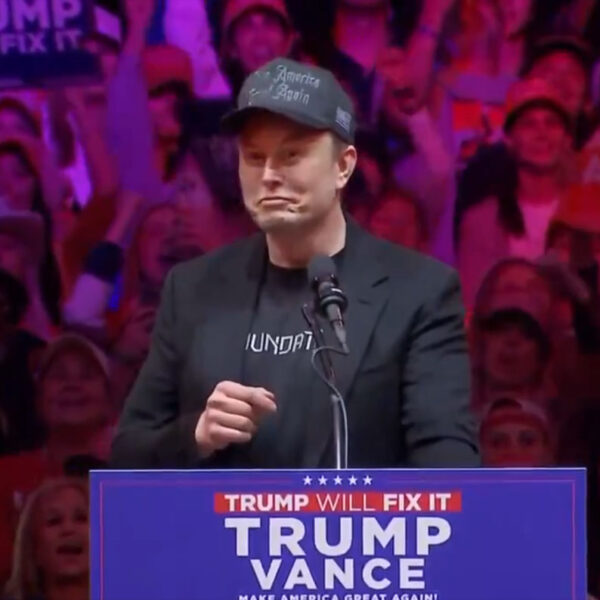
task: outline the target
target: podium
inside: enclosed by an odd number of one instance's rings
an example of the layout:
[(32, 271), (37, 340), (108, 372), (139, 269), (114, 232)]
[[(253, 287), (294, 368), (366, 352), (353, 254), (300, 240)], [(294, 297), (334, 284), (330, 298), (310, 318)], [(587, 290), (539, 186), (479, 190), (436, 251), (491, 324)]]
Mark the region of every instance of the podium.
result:
[(338, 471), (94, 471), (91, 475), (91, 583), (93, 600), (586, 600), (585, 470), (581, 469), (503, 470), (348, 470)]

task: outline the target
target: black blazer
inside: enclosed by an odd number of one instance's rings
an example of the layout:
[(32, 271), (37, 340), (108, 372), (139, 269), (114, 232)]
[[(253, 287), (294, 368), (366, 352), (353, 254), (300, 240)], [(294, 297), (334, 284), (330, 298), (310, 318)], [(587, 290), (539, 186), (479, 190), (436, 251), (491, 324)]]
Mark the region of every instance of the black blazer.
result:
[[(339, 278), (350, 302), (345, 319), (351, 356), (335, 358), (338, 387), (346, 400), (349, 424), (349, 467), (471, 467), (479, 464), (475, 425), (469, 409), (469, 369), (463, 310), (458, 279), (454, 270), (426, 257), (373, 237), (348, 220), (347, 240)], [(166, 280), (149, 355), (126, 402), (112, 447), (112, 465), (121, 468), (244, 467), (243, 446), (232, 447), (201, 462), (194, 439), (195, 426), (216, 383), (225, 380), (240, 381), (244, 347), (267, 258), (264, 234), (259, 234), (174, 268)], [(332, 412), (327, 393), (323, 393), (323, 383), (315, 378), (315, 393), (298, 417), (305, 420), (307, 429), (301, 467), (307, 468), (332, 467)]]

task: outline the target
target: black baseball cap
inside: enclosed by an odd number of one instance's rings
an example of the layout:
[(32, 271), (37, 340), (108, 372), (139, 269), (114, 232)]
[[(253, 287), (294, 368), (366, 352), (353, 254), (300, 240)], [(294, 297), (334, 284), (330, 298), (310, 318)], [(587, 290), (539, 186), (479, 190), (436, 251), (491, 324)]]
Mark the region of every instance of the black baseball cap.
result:
[(322, 68), (283, 58), (276, 58), (248, 76), (238, 96), (236, 109), (225, 116), (222, 121), (223, 128), (228, 132), (236, 133), (240, 131), (249, 115), (260, 110), (274, 113), (311, 128), (331, 131), (347, 143), (353, 144), (356, 130), (356, 118), (352, 101), (339, 82), (331, 72)]

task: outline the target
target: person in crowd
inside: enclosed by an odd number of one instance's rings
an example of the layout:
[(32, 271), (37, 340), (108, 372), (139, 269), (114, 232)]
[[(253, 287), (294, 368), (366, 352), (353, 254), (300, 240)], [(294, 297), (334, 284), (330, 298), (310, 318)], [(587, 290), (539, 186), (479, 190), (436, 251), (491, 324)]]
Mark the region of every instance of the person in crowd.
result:
[[(394, 33), (394, 11), (389, 0), (362, 1), (358, 0), (341, 0), (335, 4), (335, 20), (333, 28), (334, 47), (323, 55), (323, 64), (334, 72), (357, 105), (359, 129), (357, 143), (362, 132), (379, 137), (380, 153), (388, 154), (385, 161), (390, 164), (391, 176), (399, 187), (406, 190), (417, 199), (429, 229), (435, 230), (443, 213), (446, 189), (453, 177), (452, 158), (445, 146), (427, 105), (428, 95), (421, 85), (422, 79), (413, 66), (423, 52), (428, 52), (432, 37), (425, 35), (414, 35), (403, 49)], [(454, 0), (427, 0), (422, 11), (438, 22), (443, 21), (446, 8)], [(423, 22), (422, 30), (430, 31)]]
[(148, 91), (147, 105), (149, 109), (154, 140), (155, 156), (154, 163), (159, 172), (167, 176), (171, 166), (171, 162), (178, 149), (178, 144), (182, 135), (179, 105), (192, 94), (193, 76), (190, 58), (185, 52), (174, 46), (162, 45), (144, 47), (142, 55), (142, 68), (146, 87)]
[(377, 236), (411, 249), (427, 253), (427, 231), (425, 222), (419, 206), (413, 198), (397, 188), (390, 188), (384, 192), (382, 197), (373, 210), (370, 216), (368, 229)]
[(173, 193), (170, 200), (175, 203), (178, 214), (178, 221), (184, 228), (184, 234), (187, 240), (183, 245), (189, 247), (188, 257), (192, 257), (197, 248), (207, 251), (231, 242), (255, 232), (256, 228), (245, 210), (241, 201), (241, 192), (237, 175), (237, 150), (231, 137), (213, 136), (209, 138), (193, 138), (179, 156), (174, 166)]
[[(408, 45), (418, 43), (416, 52), (411, 52), (411, 61), (417, 95), (428, 95), (430, 111), (436, 120), (444, 143), (451, 156), (454, 170), (459, 175), (474, 156), (497, 149), (497, 142), (502, 139), (502, 126), (505, 118), (507, 93), (517, 79), (523, 64), (539, 32), (543, 30), (546, 1), (518, 0), (505, 2), (461, 0), (457, 2), (432, 0), (432, 9), (427, 11), (427, 2), (418, 27)], [(432, 231), (432, 247), (434, 256), (454, 266), (457, 261), (454, 230), (456, 221), (457, 203), (460, 211), (464, 189), (457, 199), (455, 183), (451, 179), (442, 195), (443, 208), (438, 227)], [(481, 183), (488, 196), (495, 194), (499, 187), (489, 187), (489, 178), (485, 177)], [(502, 179), (503, 167), (495, 168), (498, 162), (491, 158), (488, 167)], [(441, 47), (442, 68), (435, 68)], [(472, 173), (476, 178), (482, 170), (473, 169)]]
[[(511, 387), (517, 377), (528, 384), (518, 389), (531, 400), (544, 399), (559, 424), (567, 421), (582, 406), (598, 397), (596, 374), (599, 366), (597, 349), (598, 329), (595, 319), (598, 309), (597, 294), (587, 287), (586, 268), (581, 269), (576, 265), (589, 264), (589, 255), (584, 262), (578, 263), (574, 255), (566, 264), (549, 253), (535, 263), (519, 258), (506, 259), (493, 267), (486, 276), (478, 293), (471, 319), (472, 364), (474, 371), (474, 405), (480, 406), (507, 387)], [(485, 340), (490, 324), (499, 332), (498, 320), (493, 313), (511, 308), (513, 318), (519, 322), (521, 330), (529, 333), (529, 341), (526, 345), (522, 336), (513, 344), (506, 326), (504, 335), (496, 335), (492, 353), (486, 353)], [(518, 350), (524, 353), (522, 359), (510, 358)], [(548, 357), (546, 361), (525, 360), (526, 355), (531, 358)], [(489, 377), (489, 365), (494, 366), (495, 376)], [(538, 323), (534, 328), (532, 318), (523, 318), (524, 311)], [(542, 344), (541, 330), (548, 344)], [(517, 363), (514, 369), (508, 365), (512, 362)], [(551, 350), (542, 352), (548, 345)], [(561, 350), (552, 353), (553, 348)]]
[(220, 52), (223, 71), (231, 82), (234, 98), (238, 94), (244, 79), (251, 73), (276, 57), (288, 56), (293, 57), (298, 56), (298, 37), (290, 17), (284, 0), (225, 0), (221, 23), (221, 45)]
[[(223, 136), (219, 126), (221, 118), (233, 108), (233, 103), (247, 74), (277, 56), (287, 56), (299, 58), (303, 55), (300, 40), (289, 13), (285, 0), (227, 0), (216, 4), (213, 17), (214, 42), (218, 50), (221, 69), (229, 82), (230, 94), (212, 99), (200, 98), (184, 104), (183, 109), (184, 134), (187, 139), (204, 138), (216, 138), (221, 146), (228, 146), (228, 153), (236, 151), (235, 145), (229, 136)], [(236, 174), (226, 172), (223, 176), (235, 181)], [(185, 147), (186, 139), (181, 141)]]
[(575, 120), (575, 148), (582, 148), (594, 131), (594, 127), (591, 117), (590, 83), (593, 60), (591, 49), (581, 37), (571, 34), (556, 34), (541, 37), (533, 47), (523, 70), (523, 76), (542, 79), (548, 82), (555, 90), (563, 104)]
[[(44, 143), (41, 130), (42, 116), (26, 106), (23, 101), (12, 97), (4, 98), (0, 106), (0, 131), (4, 131), (0, 144), (5, 162), (5, 195), (20, 206), (32, 209), (42, 214), (48, 228), (49, 239), (60, 270), (62, 290), (67, 293), (81, 266), (83, 258), (91, 246), (102, 237), (107, 225), (104, 213), (110, 209), (118, 185), (115, 166), (106, 143), (105, 103), (105, 90), (103, 84), (93, 86), (75, 87), (52, 91), (46, 105), (61, 105), (62, 118), (69, 121), (63, 128), (70, 135), (76, 130), (80, 164), (78, 170), (59, 166), (61, 160), (60, 153)], [(30, 175), (19, 178), (19, 173), (30, 170)], [(32, 198), (29, 189), (32, 185), (36, 188)], [(49, 264), (46, 269), (49, 273), (55, 268)]]
[(600, 279), (599, 275), (600, 245), (600, 185), (583, 183), (570, 186), (560, 203), (549, 229), (547, 239), (547, 253), (543, 264), (562, 289), (563, 295), (570, 300), (573, 334), (576, 344), (576, 352), (563, 352), (562, 369), (556, 374), (562, 378), (562, 387), (570, 390), (571, 394), (588, 402), (598, 400), (598, 370), (600, 366)]
[[(448, 47), (446, 64), (436, 76), (431, 98), (431, 107), (434, 115), (438, 120), (443, 137), (455, 160), (455, 167), (459, 170), (481, 145), (491, 143), (500, 138), (504, 116), (504, 104), (509, 89), (518, 76), (524, 60), (528, 29), (534, 18), (535, 0), (512, 0), (508, 1), (482, 0), (474, 2), (470, 0), (461, 0), (457, 2), (443, 2), (442, 15), (449, 16), (444, 25), (434, 13), (428, 11), (423, 13), (424, 24), (416, 32), (422, 36), (428, 29), (432, 37), (445, 35)], [(419, 70), (422, 76), (432, 75), (437, 46), (430, 44), (429, 53), (423, 52), (417, 57)]]
[(480, 427), (480, 441), (482, 452), (482, 463), (484, 467), (515, 468), (541, 468), (555, 465), (556, 442), (549, 416), (542, 406), (520, 399), (509, 397), (499, 398), (486, 407)]
[[(146, 37), (154, 10), (154, 0), (132, 1), (125, 2), (127, 32), (115, 72), (108, 86), (107, 109), (107, 130), (108, 144), (116, 164), (118, 180), (122, 189), (139, 194), (150, 203), (163, 201), (166, 193), (164, 184), (170, 178), (172, 163), (179, 149), (179, 142), (182, 135), (181, 111), (184, 104), (191, 98), (193, 87), (193, 70), (189, 56), (177, 46), (167, 45), (146, 46)], [(108, 222), (112, 221), (113, 213)]]
[(111, 395), (109, 363), (107, 358), (101, 350), (84, 337), (74, 334), (63, 334), (48, 345), (41, 357), (36, 370), (36, 404), (44, 429), (44, 442), (42, 446), (34, 450), (0, 458), (0, 580), (4, 574), (9, 563), (11, 541), (14, 533), (10, 526), (14, 523), (13, 515), (21, 507), (22, 499), (46, 479), (62, 475), (67, 461), (75, 456), (90, 455), (103, 460), (107, 459), (111, 441), (113, 425), (116, 415)]
[(389, 0), (338, 0), (335, 4), (335, 14), (332, 32), (332, 48), (322, 58), (322, 64), (333, 72), (348, 90), (356, 103), (359, 123), (371, 123), (375, 121), (380, 102), (377, 96), (380, 92), (375, 76), (375, 69), (383, 51), (391, 46), (394, 40), (391, 26), (392, 8)]
[[(120, 194), (115, 217), (102, 241), (93, 247), (64, 307), (65, 322), (72, 328), (85, 333), (110, 348), (113, 361), (114, 397), (118, 403), (123, 400), (148, 351), (151, 333), (163, 283), (170, 268), (179, 262), (201, 254), (209, 247), (215, 236), (222, 235), (218, 227), (207, 229), (202, 225), (210, 220), (201, 218), (202, 209), (197, 206), (189, 206), (189, 196), (201, 191), (187, 189), (180, 192), (183, 197), (145, 209), (143, 201), (137, 194)], [(114, 306), (116, 289), (121, 291)], [(199, 223), (195, 225), (193, 218), (199, 218)]]
[[(542, 36), (530, 50), (523, 71), (523, 76), (536, 79), (543, 79), (552, 87), (565, 108), (570, 112), (574, 123), (574, 149), (579, 151), (593, 133), (594, 129), (590, 112), (590, 80), (592, 56), (589, 48), (580, 37), (570, 34)], [(454, 228), (457, 232), (465, 212), (472, 206), (492, 196), (503, 195), (516, 176), (517, 165), (508, 144), (503, 140), (497, 143), (481, 148), (465, 167), (458, 180), (456, 205), (454, 217)], [(566, 173), (567, 177), (585, 178), (585, 171), (595, 154), (586, 148), (586, 152), (580, 152), (579, 158), (572, 156), (573, 171)], [(593, 139), (587, 146), (594, 145)]]
[(197, 3), (191, 3), (184, 0), (172, 0), (167, 3), (158, 5), (160, 10), (164, 10), (162, 22), (165, 40), (169, 44), (175, 45), (186, 51), (191, 58), (194, 72), (194, 92), (196, 97), (218, 103), (230, 97), (231, 91), (228, 83), (220, 68), (214, 33), (210, 20), (210, 3), (201, 2)]
[(43, 340), (21, 327), (29, 302), (27, 290), (20, 280), (4, 269), (0, 268), (0, 455), (32, 449), (41, 443), (42, 432), (35, 408), (32, 368), (45, 345)]
[(429, 109), (426, 105), (426, 96), (417, 94), (411, 61), (413, 54), (418, 51), (419, 45), (415, 44), (406, 51), (396, 48), (390, 48), (384, 51), (377, 65), (376, 74), (382, 86), (382, 92), (378, 128), (382, 132), (383, 144), (389, 155), (388, 161), (392, 164), (392, 176), (398, 187), (404, 189), (416, 198), (424, 215), (427, 226), (431, 231), (435, 231), (444, 212), (446, 192), (454, 177), (452, 156), (447, 150)]
[(61, 478), (46, 483), (34, 492), (28, 499), (19, 517), (11, 574), (5, 589), (4, 600), (87, 600), (89, 594), (89, 496), (86, 484), (79, 479)]
[(112, 181), (105, 182), (101, 177), (105, 175), (106, 107), (107, 85), (115, 71), (120, 48), (119, 33), (106, 26), (106, 12), (95, 10), (97, 28), (81, 36), (78, 41), (80, 48), (94, 55), (97, 59), (99, 66), (99, 76), (97, 81), (89, 82), (78, 82), (67, 86), (50, 89), (47, 94), (47, 142), (67, 178), (72, 189), (72, 203), (80, 207), (84, 206), (94, 194), (106, 195), (106, 190), (101, 185), (111, 186)]
[[(27, 209), (15, 209), (5, 202), (5, 197), (0, 196), (0, 266), (20, 281), (27, 291), (29, 302), (21, 324), (22, 328), (42, 339), (48, 339), (55, 331), (61, 320), (59, 276), (53, 254), (47, 246), (47, 232), (42, 215)], [(25, 182), (29, 176), (25, 171), (22, 176)], [(23, 196), (25, 202), (28, 194), (27, 190)], [(18, 162), (13, 166), (18, 170)], [(3, 179), (0, 175), (0, 188)]]
[(513, 256), (536, 259), (544, 254), (546, 232), (566, 183), (566, 177), (563, 171), (564, 160), (572, 145), (572, 118), (553, 89), (543, 80), (522, 80), (512, 88), (505, 124), (506, 137), (517, 164), (516, 178), (501, 196), (491, 197), (469, 209), (461, 222), (457, 241), (459, 270), (466, 304), (472, 306), (477, 291), (486, 272), (502, 258)]
[[(502, 396), (520, 397), (540, 402), (546, 401), (551, 393), (548, 381), (552, 350), (551, 327), (547, 296), (551, 293), (541, 287), (538, 294), (531, 291), (503, 291), (502, 272), (491, 272), (491, 280), (496, 279), (496, 288), (492, 290), (484, 289), (484, 293), (490, 296), (485, 310), (479, 310), (473, 323), (473, 366), (474, 370), (473, 393), (473, 404), (477, 409)], [(513, 263), (512, 265), (504, 263), (498, 268), (509, 269), (527, 269), (526, 264)], [(540, 278), (538, 285), (544, 285)], [(486, 282), (490, 287), (495, 284)]]
[[(552, 219), (547, 235), (547, 247), (555, 252), (562, 263), (573, 266), (579, 274), (589, 286), (589, 296), (596, 296), (600, 287), (598, 268), (600, 261), (600, 184), (596, 183), (572, 184), (564, 195)], [(589, 273), (581, 272), (587, 268)]]
[[(153, 1), (147, 0), (137, 6), (127, 5), (128, 32), (117, 71), (110, 88), (109, 103), (110, 136), (118, 165), (122, 190), (139, 194), (149, 204), (172, 201), (187, 184), (178, 178), (182, 171), (189, 171), (189, 167), (200, 168), (207, 183), (203, 187), (209, 187), (215, 196), (204, 194), (203, 204), (212, 202), (225, 211), (232, 195), (230, 187), (221, 197), (215, 190), (226, 187), (225, 182), (236, 180), (231, 166), (235, 161), (235, 146), (232, 139), (208, 134), (200, 123), (206, 119), (211, 120), (210, 126), (214, 129), (214, 118), (203, 113), (202, 104), (195, 108), (191, 95), (191, 72), (189, 58), (181, 50), (162, 46), (145, 48), (144, 39), (153, 13)], [(152, 107), (148, 108), (148, 86), (150, 91)], [(234, 205), (240, 209), (239, 198)], [(229, 219), (220, 219), (225, 224)], [(203, 150), (196, 149), (204, 144)], [(168, 145), (168, 153), (163, 151)]]
[(173, 159), (177, 152), (181, 134), (180, 105), (190, 93), (192, 82), (192, 71), (190, 59), (184, 51), (174, 46), (163, 45), (146, 47), (144, 41), (145, 32), (152, 14), (152, 3), (147, 1), (147, 13), (136, 12), (131, 15), (132, 22), (114, 75), (109, 86), (108, 103), (108, 134), (109, 146), (115, 157), (121, 187), (136, 192), (151, 200), (160, 199), (164, 196), (163, 182), (168, 179)]

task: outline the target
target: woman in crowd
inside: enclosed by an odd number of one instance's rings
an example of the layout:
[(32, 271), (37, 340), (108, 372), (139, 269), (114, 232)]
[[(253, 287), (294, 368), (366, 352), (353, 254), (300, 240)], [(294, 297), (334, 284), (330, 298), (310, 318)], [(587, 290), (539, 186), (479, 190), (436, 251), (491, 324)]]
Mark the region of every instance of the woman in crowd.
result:
[(508, 143), (516, 163), (516, 172), (506, 175), (506, 183), (502, 192), (468, 209), (460, 225), (457, 242), (459, 268), (466, 304), (471, 307), (480, 284), (487, 271), (498, 261), (511, 256), (535, 260), (544, 254), (547, 229), (568, 181), (568, 173), (564, 173), (565, 159), (569, 154), (573, 139), (573, 122), (571, 116), (554, 90), (542, 79), (520, 81), (512, 89), (504, 127)]
[(555, 464), (555, 448), (556, 444), (547, 412), (538, 405), (509, 397), (496, 400), (486, 408), (480, 425), (480, 438), (483, 465), (487, 467), (514, 468), (534, 468), (549, 467)]
[(41, 357), (37, 370), (37, 408), (45, 433), (43, 445), (37, 449), (3, 457), (0, 461), (0, 579), (4, 578), (8, 564), (14, 532), (14, 515), (21, 507), (24, 498), (46, 479), (63, 475), (68, 460), (78, 456), (91, 456), (101, 460), (107, 460), (112, 436), (112, 429), (116, 414), (111, 396), (109, 364), (105, 355), (93, 344), (81, 336), (66, 333), (48, 346)]
[(27, 501), (19, 518), (13, 560), (12, 572), (6, 587), (6, 600), (87, 600), (89, 596), (89, 544), (88, 493), (87, 486), (79, 480), (57, 479), (47, 483), (34, 492)]

